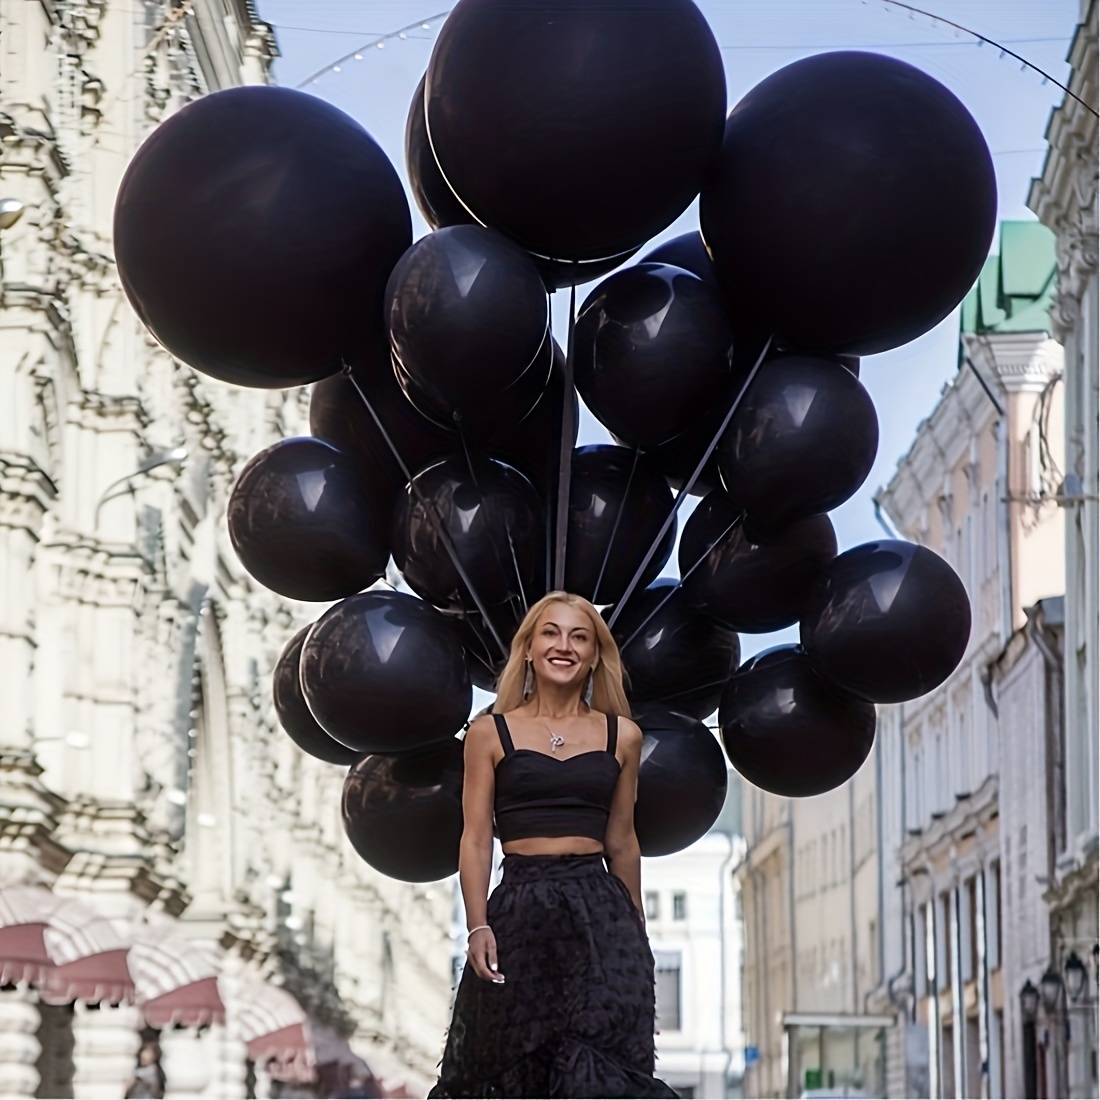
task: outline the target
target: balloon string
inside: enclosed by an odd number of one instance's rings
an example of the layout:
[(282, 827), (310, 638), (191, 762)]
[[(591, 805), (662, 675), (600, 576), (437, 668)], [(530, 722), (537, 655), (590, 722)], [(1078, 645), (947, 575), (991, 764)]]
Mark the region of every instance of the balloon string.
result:
[(685, 580), (693, 574), (709, 555), (734, 529), (742, 524), (747, 514), (743, 509), (730, 523), (718, 537), (713, 540), (698, 559), (681, 575), (679, 585), (671, 586), (666, 594), (619, 647), (621, 651), (625, 650), (645, 628), (680, 588)]
[(573, 442), (575, 429), (573, 394), (574, 380), (576, 289), (575, 283), (570, 289), (570, 299), (565, 372), (565, 378), (557, 493), (555, 553), (554, 560), (554, 590), (564, 589)]
[(632, 465), (620, 506), (615, 518), (612, 529), (603, 558), (593, 593), (593, 603), (599, 603), (599, 592), (614, 542), (619, 530), (624, 515), (627, 509), (627, 502), (638, 464), (640, 453), (640, 448), (636, 446), (634, 450)]
[(345, 362), (343, 372), (355, 389), (406, 480), (410, 489), (431, 520), (444, 547), (462, 582), (468, 590), (503, 656), (508, 657), (508, 651), (491, 621), (483, 604), (458, 556), (453, 542), (433, 504), (426, 498), (403, 459), (368, 397), (355, 376), (350, 365)]
[[(505, 527), (505, 533), (508, 541), (511, 560), (516, 576), (520, 591), (521, 599), (526, 602), (525, 586), (521, 575), (510, 527), (510, 523), (506, 518)], [(480, 497), (484, 500), (484, 494), (478, 478), (466, 437), (460, 436), (463, 452), (471, 479)], [(497, 541), (493, 539), (490, 543), (498, 570), (503, 573), (506, 569)]]
[(608, 621), (609, 628), (613, 627), (626, 603), (658, 550), (663, 539), (674, 522), (681, 506), (692, 490), (756, 376), (774, 340), (774, 335), (769, 335), (753, 366), (705, 451), (699, 460), (691, 476), (677, 495), (670, 511), (629, 584), (620, 601), (613, 611)]

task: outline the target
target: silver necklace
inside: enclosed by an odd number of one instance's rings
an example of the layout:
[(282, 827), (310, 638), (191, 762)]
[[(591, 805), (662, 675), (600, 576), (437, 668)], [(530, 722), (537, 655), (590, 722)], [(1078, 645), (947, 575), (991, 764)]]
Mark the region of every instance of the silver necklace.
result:
[(545, 723), (543, 724), (550, 736), (551, 751), (556, 753), (558, 747), (564, 744), (565, 742), (563, 737), (557, 734)]

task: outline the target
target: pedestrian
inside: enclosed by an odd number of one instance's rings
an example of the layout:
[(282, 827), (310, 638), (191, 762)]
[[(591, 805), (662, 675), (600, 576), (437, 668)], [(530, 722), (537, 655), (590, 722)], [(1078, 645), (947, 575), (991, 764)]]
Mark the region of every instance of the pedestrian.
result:
[[(676, 1097), (675, 1091), (654, 1076), (654, 963), (642, 916), (639, 847), (633, 822), (642, 733), (630, 719), (619, 652), (606, 624), (589, 601), (566, 592), (552, 592), (532, 606), (514, 637), (492, 711), (471, 723), (464, 745), (463, 827), (458, 868), (468, 923), (468, 961), (458, 987), (439, 1078), (429, 1097)], [(495, 824), (504, 854), (502, 881), (487, 899)]]
[(159, 1046), (153, 1041), (143, 1043), (138, 1053), (137, 1063), (132, 1077), (126, 1088), (124, 1095), (129, 1100), (158, 1100), (164, 1096), (166, 1083), (164, 1074), (159, 1062), (160, 1056)]

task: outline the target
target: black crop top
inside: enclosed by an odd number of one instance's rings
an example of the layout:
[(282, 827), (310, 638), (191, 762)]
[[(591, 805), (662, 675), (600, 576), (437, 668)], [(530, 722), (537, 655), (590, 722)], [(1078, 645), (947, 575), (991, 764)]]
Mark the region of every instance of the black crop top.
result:
[(493, 714), (505, 755), (496, 768), (494, 806), (498, 835), (501, 842), (536, 837), (582, 836), (604, 842), (613, 795), (621, 769), (616, 757), (617, 716), (607, 715), (608, 738), (606, 750), (590, 750), (562, 759), (537, 750), (515, 749), (503, 714)]

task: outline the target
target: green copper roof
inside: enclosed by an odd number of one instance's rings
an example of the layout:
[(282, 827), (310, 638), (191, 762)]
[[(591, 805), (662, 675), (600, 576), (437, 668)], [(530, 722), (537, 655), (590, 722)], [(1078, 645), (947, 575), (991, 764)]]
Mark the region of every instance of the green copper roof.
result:
[(988, 257), (975, 286), (963, 301), (961, 312), (961, 332), (968, 333), (1048, 332), (1050, 328), (1049, 311), (1056, 284), (1057, 270), (1054, 235), (1040, 222), (1002, 222), (999, 253)]

